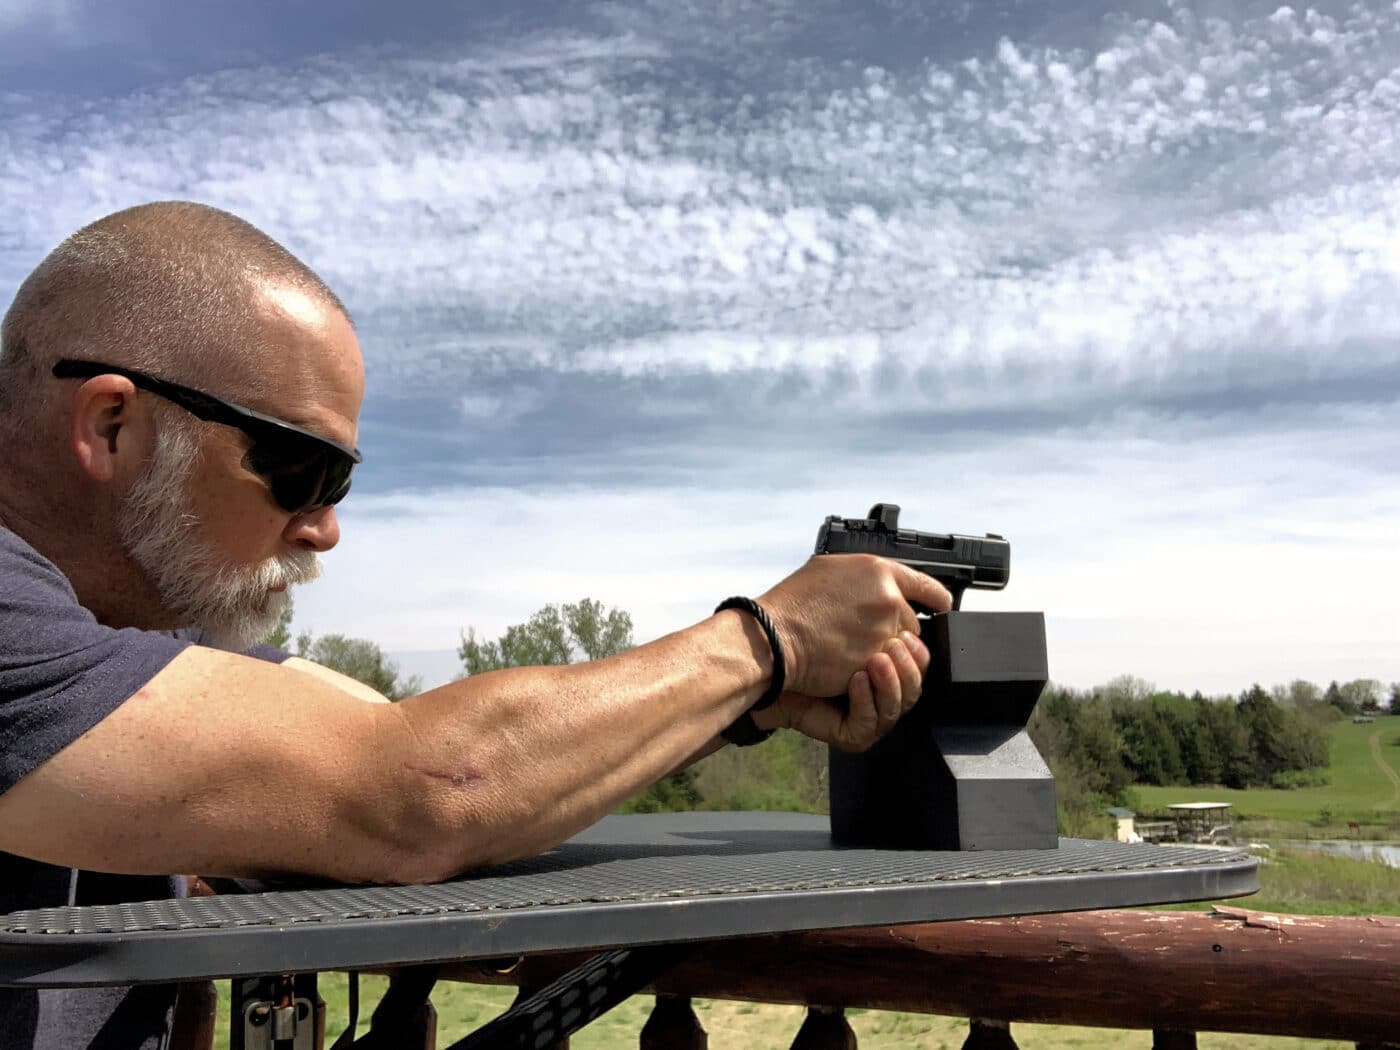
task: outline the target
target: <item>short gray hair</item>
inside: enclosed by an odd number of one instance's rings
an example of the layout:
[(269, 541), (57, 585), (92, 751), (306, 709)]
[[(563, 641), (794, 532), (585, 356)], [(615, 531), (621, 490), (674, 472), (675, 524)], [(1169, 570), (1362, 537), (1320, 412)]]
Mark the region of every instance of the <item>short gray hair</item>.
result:
[(292, 285), (350, 317), (344, 305), (319, 276), (279, 243), (249, 223), (225, 211), (192, 202), (166, 201), (141, 205), (108, 215), (75, 232), (45, 257), (20, 286), (0, 325), (0, 418), (22, 416), (30, 405), (48, 402), (42, 383), (55, 360), (65, 357), (102, 360), (194, 385), (210, 384), (211, 391), (244, 398), (262, 394), (252, 333), (254, 290), (258, 283), (270, 280)]

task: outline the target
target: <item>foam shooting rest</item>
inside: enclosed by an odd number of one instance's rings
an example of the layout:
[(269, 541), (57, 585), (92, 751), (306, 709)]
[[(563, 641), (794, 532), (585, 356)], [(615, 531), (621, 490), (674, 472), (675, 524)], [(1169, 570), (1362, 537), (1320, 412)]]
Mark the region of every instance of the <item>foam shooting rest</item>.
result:
[(829, 785), (832, 834), (838, 842), (894, 849), (958, 850), (1055, 849), (1058, 845), (1054, 782), (1049, 769), (1029, 737), (1026, 726), (1048, 678), (1044, 615), (1040, 613), (956, 611), (922, 620), (923, 637), (931, 652), (931, 667), (919, 702), (882, 741), (857, 756), (831, 748)]

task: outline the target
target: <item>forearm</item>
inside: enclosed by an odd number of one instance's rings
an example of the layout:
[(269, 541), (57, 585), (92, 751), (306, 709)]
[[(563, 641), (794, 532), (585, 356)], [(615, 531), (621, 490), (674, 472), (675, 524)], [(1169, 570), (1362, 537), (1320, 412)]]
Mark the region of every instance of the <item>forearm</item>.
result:
[(410, 730), (411, 754), (403, 758), (408, 772), (430, 796), (445, 851), (436, 861), (453, 870), (541, 852), (601, 817), (630, 796), (714, 745), (719, 732), (758, 698), (771, 673), (771, 655), (757, 625), (741, 613), (732, 612), (606, 660), (564, 667), (510, 669), (459, 681), (396, 705)]

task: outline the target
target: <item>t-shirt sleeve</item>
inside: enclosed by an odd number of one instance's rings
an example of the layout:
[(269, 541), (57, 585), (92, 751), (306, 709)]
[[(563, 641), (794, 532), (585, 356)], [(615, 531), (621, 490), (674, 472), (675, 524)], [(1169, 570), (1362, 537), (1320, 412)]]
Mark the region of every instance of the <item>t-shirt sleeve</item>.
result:
[(290, 658), (290, 654), (271, 644), (258, 644), (244, 651), (243, 655), (273, 663), (281, 663)]
[(67, 579), (52, 563), (0, 532), (0, 794), (102, 720), (150, 680), (192, 643), (168, 633), (104, 627), (80, 604)]

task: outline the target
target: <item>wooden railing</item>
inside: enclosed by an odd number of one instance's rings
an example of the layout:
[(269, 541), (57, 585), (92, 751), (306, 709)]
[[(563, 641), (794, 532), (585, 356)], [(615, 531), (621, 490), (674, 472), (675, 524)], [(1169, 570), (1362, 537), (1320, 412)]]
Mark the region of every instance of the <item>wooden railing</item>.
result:
[[(856, 1050), (856, 1038), (843, 1013), (851, 1007), (968, 1017), (971, 1029), (963, 1050), (1015, 1050), (1011, 1023), (1034, 1022), (1153, 1031), (1153, 1050), (1194, 1050), (1197, 1032), (1252, 1033), (1350, 1041), (1363, 1050), (1400, 1046), (1400, 917), (1297, 917), (1219, 906), (1211, 912), (1099, 911), (765, 936), (705, 943), (647, 990), (657, 995), (654, 1009), (638, 1036), (642, 1050), (703, 1050), (708, 1039), (691, 1003), (696, 998), (807, 1005), (808, 1012), (791, 1045), (794, 1050)], [(527, 957), (512, 964), (461, 963), (441, 968), (440, 979), (537, 989), (583, 961), (587, 955), (561, 954)], [(185, 1026), (203, 1037), (183, 1046), (204, 1047), (212, 1036), (212, 1002), (195, 996)], [(430, 1008), (415, 1026), (414, 1046), (433, 1047), (435, 1022)]]
[[(794, 1050), (855, 1049), (856, 1039), (842, 1012), (852, 1006), (971, 1018), (966, 1050), (1010, 1050), (1015, 1047), (1010, 1028), (1013, 1021), (1152, 1030), (1158, 1050), (1191, 1050), (1197, 1032), (1231, 1032), (1346, 1040), (1363, 1047), (1400, 1046), (1400, 919), (1291, 916), (1220, 907), (1211, 912), (1104, 911), (771, 936), (707, 944), (656, 982), (657, 1007), (639, 1037), (644, 1050), (704, 1048), (707, 1041), (689, 1000), (709, 998), (808, 1005), (808, 1014), (792, 1044)], [(461, 963), (444, 971), (448, 979), (538, 987), (582, 960), (580, 956), (531, 956), (507, 971)]]

